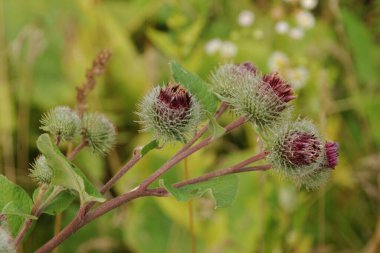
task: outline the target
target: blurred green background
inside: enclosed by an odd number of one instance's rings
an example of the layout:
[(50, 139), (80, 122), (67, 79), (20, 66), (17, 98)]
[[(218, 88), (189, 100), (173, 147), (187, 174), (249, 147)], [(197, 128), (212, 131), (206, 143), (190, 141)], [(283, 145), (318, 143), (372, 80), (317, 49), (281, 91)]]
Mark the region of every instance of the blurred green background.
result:
[[(340, 143), (340, 163), (327, 185), (315, 192), (299, 191), (291, 184), (269, 173), (249, 173), (240, 175), (239, 194), (231, 208), (215, 210), (211, 199), (205, 198), (193, 201), (197, 252), (224, 253), (345, 252), (380, 253), (380, 73), (380, 1), (372, 0), (321, 1), (311, 0), (274, 0), (270, 1), (226, 0), (54, 0), (46, 1), (0, 0), (0, 172), (21, 185), (31, 193), (36, 186), (27, 176), (29, 164), (37, 154), (35, 141), (40, 133), (39, 120), (42, 113), (57, 105), (75, 106), (75, 88), (84, 82), (84, 73), (97, 53), (103, 48), (111, 49), (113, 55), (107, 70), (89, 99), (90, 109), (106, 113), (118, 127), (118, 146), (106, 159), (95, 157), (89, 152), (83, 152), (75, 161), (98, 186), (112, 175), (130, 156), (133, 147), (147, 143), (152, 137), (148, 134), (138, 134), (136, 104), (146, 91), (155, 85), (167, 82), (170, 78), (168, 63), (172, 58), (207, 81), (211, 70), (220, 63), (231, 62), (254, 61), (262, 72), (277, 71), (294, 85), (298, 98), (295, 103), (295, 112), (315, 121), (327, 139), (336, 140)], [(115, 210), (82, 229), (59, 247), (61, 252), (149, 252), (162, 253), (191, 252), (187, 204), (178, 202), (171, 198), (154, 199), (146, 197)], [(258, 151), (254, 130), (248, 124), (188, 159), (192, 176), (236, 162)], [(162, 150), (153, 151), (111, 191), (113, 195), (120, 194), (136, 186), (138, 182), (157, 168), (180, 147), (170, 144)], [(31, 252), (53, 236), (54, 217), (43, 215), (24, 245), (23, 252)], [(166, 177), (172, 180), (183, 178), (183, 163)], [(64, 224), (76, 214), (77, 203), (64, 213)], [(233, 116), (227, 115), (221, 119), (226, 124)]]

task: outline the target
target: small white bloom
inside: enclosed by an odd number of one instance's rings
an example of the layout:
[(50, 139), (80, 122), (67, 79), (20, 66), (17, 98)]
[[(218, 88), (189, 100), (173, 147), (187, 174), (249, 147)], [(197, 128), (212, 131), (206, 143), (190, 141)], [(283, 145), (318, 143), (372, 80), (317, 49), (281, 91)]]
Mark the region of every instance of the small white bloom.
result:
[(300, 2), (301, 6), (305, 9), (310, 10), (314, 9), (317, 5), (318, 4), (318, 0), (301, 0)]
[(291, 84), (295, 89), (299, 89), (303, 87), (305, 84), (309, 76), (309, 72), (307, 68), (303, 67), (299, 67), (294, 69), (290, 69), (286, 72), (286, 76), (289, 81)]
[(298, 40), (303, 38), (304, 36), (304, 32), (302, 28), (298, 27), (295, 27), (289, 30), (289, 36), (293, 39), (294, 39)]
[(287, 56), (283, 53), (279, 51), (276, 51), (272, 53), (268, 60), (268, 66), (271, 71), (277, 71), (284, 68), (289, 64), (289, 60)]
[(205, 50), (206, 54), (211, 55), (212, 55), (218, 52), (220, 49), (222, 45), (222, 42), (218, 37), (207, 42), (205, 46)]
[(298, 25), (303, 28), (308, 29), (310, 29), (314, 27), (315, 25), (315, 20), (314, 16), (311, 12), (307, 11), (298, 11), (295, 17)]
[(233, 43), (229, 41), (224, 41), (226, 42), (223, 42), (220, 49), (220, 53), (222, 57), (226, 58), (230, 58), (234, 57), (237, 53), (237, 46)]
[(292, 212), (295, 208), (297, 204), (297, 197), (295, 192), (296, 191), (291, 188), (286, 187), (282, 188), (281, 188), (279, 192), (279, 203), (282, 208), (286, 211), (288, 212)]
[(253, 36), (257, 39), (262, 39), (264, 35), (264, 33), (261, 29), (257, 29), (253, 32)]
[(254, 23), (255, 16), (253, 12), (246, 10), (245, 10), (241, 12), (238, 17), (238, 24), (241, 26), (246, 27), (252, 25), (253, 21)]
[(289, 24), (285, 21), (280, 21), (276, 23), (275, 27), (275, 31), (280, 34), (284, 34), (288, 32), (289, 30)]

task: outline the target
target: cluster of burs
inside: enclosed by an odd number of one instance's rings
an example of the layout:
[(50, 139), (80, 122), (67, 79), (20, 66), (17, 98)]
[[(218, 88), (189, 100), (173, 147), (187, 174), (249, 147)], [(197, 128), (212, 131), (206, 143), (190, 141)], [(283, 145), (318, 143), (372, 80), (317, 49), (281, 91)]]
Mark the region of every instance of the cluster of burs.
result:
[[(57, 145), (63, 142), (73, 143), (81, 141), (86, 146), (92, 150), (94, 154), (104, 155), (112, 148), (116, 140), (116, 130), (111, 121), (102, 114), (95, 112), (85, 112), (84, 114), (80, 115), (74, 110), (66, 106), (58, 106), (43, 115), (41, 122), (42, 126), (40, 128), (54, 136)], [(48, 184), (52, 181), (53, 173), (44, 155), (39, 155), (34, 162), (30, 171), (30, 176), (39, 183), (44, 184)]]
[[(307, 120), (292, 119), (292, 107), (289, 102), (296, 98), (295, 97), (292, 87), (276, 73), (260, 74), (256, 67), (250, 62), (239, 64), (223, 64), (212, 72), (211, 79), (213, 91), (220, 100), (228, 105), (235, 116), (244, 118), (251, 123), (263, 141), (268, 160), (272, 165), (272, 169), (283, 177), (291, 179), (298, 187), (303, 187), (307, 189), (314, 189), (326, 182), (330, 175), (332, 170), (338, 163), (338, 143), (325, 141), (319, 133), (314, 124)], [(138, 113), (143, 130), (153, 132), (155, 138), (164, 143), (172, 141), (186, 142), (195, 134), (202, 119), (204, 119), (201, 105), (195, 95), (190, 93), (187, 89), (176, 83), (170, 83), (166, 86), (154, 88), (146, 95), (138, 106)]]

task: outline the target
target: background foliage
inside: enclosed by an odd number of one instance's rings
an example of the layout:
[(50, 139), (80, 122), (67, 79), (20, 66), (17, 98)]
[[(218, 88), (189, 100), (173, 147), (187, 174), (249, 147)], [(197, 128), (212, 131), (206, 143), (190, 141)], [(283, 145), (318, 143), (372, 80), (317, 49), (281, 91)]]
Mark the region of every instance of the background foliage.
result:
[[(56, 105), (75, 105), (75, 87), (84, 82), (84, 72), (101, 48), (110, 48), (113, 54), (108, 70), (90, 98), (91, 109), (105, 112), (118, 127), (118, 146), (107, 159), (95, 158), (88, 152), (81, 153), (77, 160), (87, 176), (99, 185), (113, 174), (129, 157), (134, 146), (146, 144), (152, 139), (148, 134), (139, 134), (135, 106), (144, 93), (154, 85), (165, 83), (170, 78), (169, 61), (173, 59), (207, 80), (212, 69), (219, 63), (252, 60), (264, 73), (276, 69), (296, 86), (298, 98), (295, 107), (298, 112), (314, 120), (327, 138), (340, 142), (340, 164), (333, 173), (333, 177), (325, 187), (315, 192), (297, 191), (294, 186), (277, 178), (270, 173), (252, 173), (241, 175), (238, 196), (231, 208), (214, 210), (214, 202), (207, 198), (194, 201), (195, 232), (198, 252), (348, 252), (380, 252), (380, 152), (379, 84), (380, 50), (380, 2), (373, 0), (320, 1), (312, 13), (316, 22), (302, 31), (301, 37), (295, 31), (282, 34), (277, 22), (286, 20), (291, 27), (297, 26), (296, 15), (302, 9), (297, 0), (247, 1), (155, 0), (92, 0), (38, 1), (0, 0), (0, 172), (24, 187), (30, 194), (35, 186), (27, 176), (29, 164), (38, 152), (35, 142), (41, 132), (38, 128), (41, 114)], [(60, 252), (153, 252), (190, 252), (190, 244), (187, 205), (172, 198), (158, 199), (147, 198), (138, 200), (111, 213), (85, 227), (60, 247)], [(188, 160), (192, 176), (242, 160), (258, 149), (253, 131), (248, 126), (232, 133), (213, 146), (194, 155)], [(149, 153), (137, 167), (114, 188), (112, 194), (116, 195), (135, 187), (136, 183), (160, 166), (179, 147), (174, 145)], [(43, 215), (24, 245), (24, 252), (31, 252), (52, 236), (54, 217)], [(247, 26), (238, 21), (239, 13), (247, 9), (254, 14), (254, 21)], [(182, 164), (164, 179), (184, 178)], [(75, 205), (64, 213), (64, 223), (68, 222), (78, 209)], [(227, 121), (231, 116), (226, 115), (222, 120)]]

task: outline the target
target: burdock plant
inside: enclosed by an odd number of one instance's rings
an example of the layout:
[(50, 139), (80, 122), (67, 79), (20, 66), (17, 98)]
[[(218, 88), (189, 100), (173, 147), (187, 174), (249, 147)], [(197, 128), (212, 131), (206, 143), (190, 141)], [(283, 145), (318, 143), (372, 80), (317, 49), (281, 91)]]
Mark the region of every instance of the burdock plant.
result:
[[(316, 189), (326, 182), (329, 176), (338, 163), (338, 144), (331, 141), (326, 142), (320, 134), (314, 124), (306, 120), (292, 120), (290, 102), (296, 97), (290, 85), (276, 73), (262, 75), (252, 63), (226, 64), (219, 67), (212, 73), (212, 92), (201, 78), (189, 72), (173, 61), (170, 66), (175, 81), (161, 87), (155, 87), (144, 96), (138, 106), (137, 112), (143, 131), (151, 132), (155, 140), (143, 146), (134, 147), (132, 157), (98, 190), (75, 163), (75, 157), (85, 147), (90, 148), (94, 153), (104, 155), (112, 149), (117, 137), (115, 127), (111, 121), (99, 112), (88, 112), (86, 98), (95, 85), (95, 77), (105, 71), (105, 67), (111, 55), (107, 50), (99, 54), (86, 74), (87, 79), (82, 87), (77, 88), (77, 104), (74, 110), (64, 106), (56, 107), (43, 116), (41, 129), (47, 132), (40, 135), (36, 143), (41, 153), (32, 165), (30, 175), (38, 184), (33, 200), (25, 191), (0, 175), (1, 192), (11, 192), (0, 202), (1, 220), (7, 219), (14, 240), (10, 241), (10, 252), (14, 252), (13, 246), (18, 246), (25, 237), (34, 220), (38, 219), (43, 213), (54, 215), (64, 211), (76, 197), (81, 205), (75, 218), (49, 241), (35, 251), (39, 253), (50, 252), (83, 226), (106, 213), (128, 202), (141, 197), (164, 197), (173, 196), (182, 202), (200, 196), (206, 192), (212, 192), (217, 207), (226, 207), (232, 203), (237, 191), (237, 173), (272, 170), (283, 177), (292, 180), (298, 188)], [(196, 177), (177, 182), (166, 182), (161, 177), (186, 158), (246, 123), (251, 121), (264, 143), (263, 150), (229, 167), (215, 170)], [(128, 192), (115, 197), (106, 193), (151, 150), (160, 147), (164, 148), (166, 143), (176, 141), (183, 144), (180, 150), (141, 182), (137, 182)], [(228, 108), (239, 117), (223, 127), (217, 121)], [(10, 217), (16, 213), (22, 213), (17, 223)], [(265, 159), (268, 163), (254, 166), (250, 165)], [(216, 110), (218, 102), (214, 94), (221, 100), (220, 107)], [(0, 229), (1, 238), (4, 242), (4, 230)], [(58, 145), (61, 140), (66, 141), (68, 145)], [(206, 122), (204, 115), (209, 115)]]

